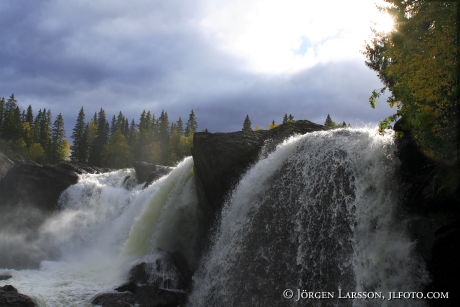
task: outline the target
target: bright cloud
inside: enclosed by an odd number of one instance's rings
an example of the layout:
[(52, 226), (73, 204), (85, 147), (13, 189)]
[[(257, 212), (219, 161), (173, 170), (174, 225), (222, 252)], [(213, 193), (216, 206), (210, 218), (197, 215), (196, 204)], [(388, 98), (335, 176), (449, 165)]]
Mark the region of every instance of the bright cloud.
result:
[(314, 66), (319, 63), (364, 58), (361, 54), (365, 41), (369, 36), (371, 26), (378, 26), (385, 21), (385, 27), (389, 26), (388, 20), (377, 8), (375, 2), (367, 0), (354, 0), (350, 1), (336, 0), (325, 1), (303, 0), (236, 0), (209, 6), (207, 14), (201, 21), (202, 28), (211, 39), (216, 41), (221, 50), (242, 58), (246, 61), (250, 71), (273, 74), (297, 72)]

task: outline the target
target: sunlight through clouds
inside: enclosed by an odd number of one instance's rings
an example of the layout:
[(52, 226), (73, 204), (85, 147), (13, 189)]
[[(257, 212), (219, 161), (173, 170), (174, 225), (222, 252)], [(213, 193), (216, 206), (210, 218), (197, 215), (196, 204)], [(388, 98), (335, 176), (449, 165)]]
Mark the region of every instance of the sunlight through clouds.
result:
[(371, 27), (379, 29), (383, 21), (385, 25), (384, 32), (391, 26), (388, 18), (377, 9), (375, 1), (364, 0), (343, 1), (339, 0), (323, 1), (299, 0), (255, 0), (251, 1), (237, 0), (220, 5), (210, 4), (206, 15), (201, 21), (201, 25), (204, 32), (211, 40), (215, 40), (221, 50), (245, 60), (249, 71), (258, 73), (279, 74), (290, 74), (309, 68), (319, 63), (323, 63), (354, 59), (363, 59), (361, 52), (365, 43), (371, 32)]

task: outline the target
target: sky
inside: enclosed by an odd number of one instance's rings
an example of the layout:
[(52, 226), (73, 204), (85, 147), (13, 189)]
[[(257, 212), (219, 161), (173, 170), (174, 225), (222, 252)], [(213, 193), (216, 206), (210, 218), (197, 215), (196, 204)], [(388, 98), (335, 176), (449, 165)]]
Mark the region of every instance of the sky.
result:
[(163, 109), (168, 112), (170, 120), (177, 120), (179, 116), (186, 120), (192, 108), (198, 116), (199, 131), (207, 128), (210, 132), (240, 130), (247, 113), (253, 124), (266, 128), (272, 120), (279, 123), (285, 113), (293, 114), (296, 119), (306, 119), (323, 124), (328, 113), (337, 122), (345, 121), (355, 126), (375, 123), (394, 112), (383, 101), (375, 110), (369, 107), (368, 98), (372, 90), (382, 86), (375, 73), (365, 66), (364, 48), (371, 35), (371, 26), (385, 32), (391, 29), (391, 18), (378, 11), (376, 3), (370, 0), (332, 0), (326, 1), (306, 0), (36, 0), (1, 0), (0, 5), (0, 97), (9, 97), (13, 92), (23, 108), (31, 104), (36, 111), (41, 108), (51, 109), (54, 116), (61, 112), (65, 118), (67, 134), (70, 134), (79, 110), (83, 106), (88, 118), (102, 107), (110, 118), (121, 110), (128, 118), (137, 120), (144, 109), (159, 115)]

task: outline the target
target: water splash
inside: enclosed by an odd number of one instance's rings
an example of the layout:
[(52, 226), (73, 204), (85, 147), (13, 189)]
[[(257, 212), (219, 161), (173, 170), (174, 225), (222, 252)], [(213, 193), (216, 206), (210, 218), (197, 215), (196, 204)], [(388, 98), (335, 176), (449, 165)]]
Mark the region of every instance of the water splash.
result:
[[(200, 221), (200, 211), (197, 207), (197, 200), (192, 170), (193, 160), (189, 157), (182, 162), (168, 175), (162, 177), (143, 190), (142, 185), (127, 187), (125, 183), (127, 176), (134, 176), (133, 170), (122, 170), (101, 174), (82, 174), (78, 183), (70, 187), (61, 195), (59, 203), (62, 210), (46, 220), (39, 230), (34, 244), (39, 250), (44, 251), (39, 270), (0, 270), (13, 276), (10, 280), (0, 281), (0, 285), (11, 284), (21, 292), (32, 297), (41, 306), (90, 306), (89, 300), (97, 293), (109, 291), (125, 282), (127, 272), (133, 263), (153, 257), (156, 249), (162, 249), (166, 251), (179, 251), (197, 262), (197, 237), (201, 234), (195, 221)], [(138, 253), (127, 253), (134, 240), (138, 246)], [(151, 210), (156, 212), (154, 220), (148, 217)], [(146, 223), (151, 228), (145, 229)]]

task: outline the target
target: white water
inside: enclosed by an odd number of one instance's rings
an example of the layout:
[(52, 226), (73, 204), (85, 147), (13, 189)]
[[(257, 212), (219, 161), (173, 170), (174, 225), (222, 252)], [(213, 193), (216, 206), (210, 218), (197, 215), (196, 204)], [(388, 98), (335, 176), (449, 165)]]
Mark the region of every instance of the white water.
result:
[[(296, 301), (297, 290), (334, 292), (337, 299), (339, 288), (345, 291), (379, 291), (388, 298), (388, 291), (421, 291), (427, 279), (424, 267), (415, 254), (413, 242), (405, 235), (404, 220), (397, 213), (398, 201), (396, 174), (398, 162), (394, 155), (393, 139), (391, 135), (381, 136), (373, 129), (342, 129), (330, 131), (316, 132), (292, 138), (278, 146), (276, 150), (258, 162), (243, 176), (223, 210), (219, 228), (213, 239), (213, 244), (194, 279), (194, 289), (189, 298), (189, 306), (319, 306), (412, 306), (423, 305), (422, 301), (406, 300), (397, 302), (343, 299), (321, 300), (316, 299)], [(291, 300), (283, 298), (283, 289), (292, 289), (295, 297)]]
[(192, 169), (194, 161), (190, 158), (186, 158), (168, 175), (162, 177), (144, 190), (138, 185), (129, 190), (122, 185), (125, 177), (133, 174), (133, 170), (121, 170), (109, 173), (81, 175), (77, 184), (70, 187), (61, 195), (60, 201), (61, 211), (48, 219), (39, 229), (35, 241), (23, 243), (32, 246), (44, 256), (39, 269), (16, 270), (10, 269), (0, 269), (0, 273), (12, 274), (12, 279), (0, 281), (0, 286), (10, 284), (17, 288), (20, 292), (30, 296), (41, 306), (89, 306), (90, 300), (95, 294), (111, 290), (125, 281), (127, 271), (133, 263), (154, 254), (157, 249), (172, 251), (180, 250), (192, 262), (197, 260), (197, 243), (200, 232), (196, 223), (200, 218)]

